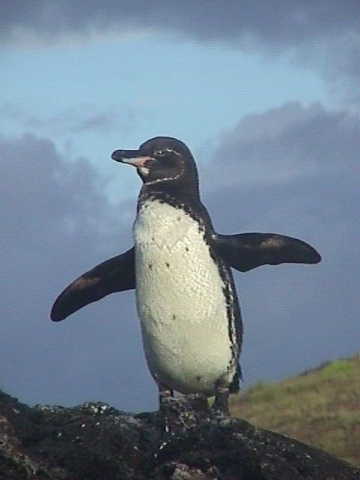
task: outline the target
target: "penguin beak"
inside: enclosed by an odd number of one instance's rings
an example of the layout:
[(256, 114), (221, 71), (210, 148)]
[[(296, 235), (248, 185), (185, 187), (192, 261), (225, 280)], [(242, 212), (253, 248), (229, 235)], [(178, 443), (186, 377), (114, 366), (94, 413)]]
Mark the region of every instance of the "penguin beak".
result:
[(116, 161), (129, 164), (135, 166), (133, 167), (139, 168), (144, 167), (147, 161), (152, 159), (152, 157), (145, 155), (140, 154), (139, 150), (117, 150), (112, 153), (111, 158)]

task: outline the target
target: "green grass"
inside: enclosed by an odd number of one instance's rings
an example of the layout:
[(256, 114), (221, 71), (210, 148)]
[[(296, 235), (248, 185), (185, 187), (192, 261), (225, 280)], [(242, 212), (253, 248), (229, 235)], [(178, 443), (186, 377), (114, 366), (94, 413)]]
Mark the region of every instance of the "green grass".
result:
[(360, 353), (348, 359), (340, 359), (324, 365), (293, 378), (287, 379), (276, 384), (260, 382), (237, 396), (233, 397), (231, 401), (231, 410), (232, 416), (246, 419), (255, 425), (288, 435), (303, 442), (322, 449), (334, 455), (357, 465), (360, 463)]

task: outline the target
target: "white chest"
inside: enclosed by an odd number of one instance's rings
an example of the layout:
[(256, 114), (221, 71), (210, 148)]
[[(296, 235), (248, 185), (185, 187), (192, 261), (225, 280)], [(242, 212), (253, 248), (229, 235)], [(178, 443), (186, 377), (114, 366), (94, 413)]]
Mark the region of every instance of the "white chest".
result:
[(145, 354), (152, 374), (160, 382), (182, 393), (202, 392), (211, 394), (216, 381), (226, 375), (233, 375), (233, 370), (229, 366), (233, 360), (231, 352), (226, 304), (223, 291), (223, 285), (218, 268), (210, 254), (210, 250), (204, 239), (204, 234), (197, 222), (182, 210), (158, 201), (152, 201), (144, 204), (140, 210), (134, 226), (136, 269), (136, 285), (137, 307), (141, 323)]

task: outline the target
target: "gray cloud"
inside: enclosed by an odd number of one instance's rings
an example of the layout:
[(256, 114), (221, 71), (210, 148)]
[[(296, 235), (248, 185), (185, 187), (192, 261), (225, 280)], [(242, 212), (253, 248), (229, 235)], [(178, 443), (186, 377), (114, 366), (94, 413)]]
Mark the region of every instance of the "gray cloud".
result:
[(333, 0), (321, 0), (315, 3), (307, 0), (300, 3), (296, 2), (279, 1), (275, 6), (265, 0), (256, 2), (238, 2), (234, 0), (205, 2), (201, 1), (195, 3), (189, 0), (176, 4), (162, 0), (151, 2), (128, 2), (112, 0), (106, 0), (100, 3), (83, 1), (73, 2), (67, 0), (55, 4), (49, 0), (38, 0), (27, 6), (20, 0), (5, 0), (2, 4), (2, 37), (10, 37), (14, 28), (30, 29), (48, 37), (55, 37), (62, 33), (77, 32), (85, 33), (93, 28), (102, 29), (112, 25), (121, 28), (132, 28), (136, 25), (167, 29), (178, 29), (199, 38), (210, 39), (255, 37), (263, 41), (281, 46), (285, 44), (294, 46), (327, 36), (331, 37), (357, 31), (359, 15), (358, 1), (350, 0), (345, 5)]
[[(260, 115), (249, 116), (221, 137), (212, 164), (201, 164), (201, 182), (204, 200), (219, 232), (270, 231), (296, 236), (313, 244), (323, 254), (323, 262), (316, 266), (293, 266), (264, 267), (246, 274), (235, 274), (244, 317), (245, 336), (242, 360), (246, 386), (261, 378), (277, 379), (338, 356), (352, 354), (358, 347), (359, 277), (357, 249), (359, 235), (358, 212), (359, 200), (356, 165), (358, 147), (356, 118), (344, 110), (330, 111), (320, 105), (304, 108), (297, 104), (288, 104)], [(156, 407), (156, 390), (145, 365), (132, 292), (114, 295), (84, 309), (60, 324), (52, 324), (48, 317), (50, 306), (60, 290), (78, 275), (100, 262), (128, 248), (131, 243), (131, 217), (134, 213), (134, 202), (110, 206), (103, 193), (104, 181), (86, 161), (70, 164), (64, 162), (51, 141), (28, 135), (17, 139), (0, 138), (0, 154), (3, 166), (1, 269), (5, 280), (1, 293), (0, 382), (3, 388), (27, 402), (71, 404), (87, 400), (105, 400), (120, 408), (140, 410)]]
[(290, 372), (295, 372), (328, 359), (351, 354), (358, 349), (360, 330), (358, 315), (360, 307), (357, 289), (360, 281), (356, 247), (360, 233), (357, 217), (360, 198), (358, 186), (358, 158), (359, 144), (357, 116), (344, 110), (328, 110), (319, 104), (304, 108), (294, 102), (258, 115), (245, 117), (233, 130), (222, 134), (212, 164), (201, 165), (204, 197), (218, 231), (229, 233), (240, 231), (277, 232), (303, 239), (314, 245), (323, 256), (323, 262), (315, 266), (290, 266), (267, 267), (245, 274), (237, 274), (237, 285), (244, 310), (245, 324), (245, 339), (243, 360), (245, 377), (248, 381), (258, 377), (277, 378)]
[(14, 122), (20, 125), (26, 130), (33, 128), (60, 133), (76, 133), (95, 132), (106, 133), (116, 131), (120, 129), (128, 130), (134, 115), (134, 109), (129, 106), (123, 105), (117, 109), (122, 113), (120, 114), (116, 112), (116, 106), (100, 111), (96, 106), (89, 104), (81, 104), (65, 110), (58, 114), (46, 117), (37, 115), (22, 106), (9, 102), (3, 102), (0, 106), (0, 117)]
[(315, 103), (306, 109), (297, 102), (289, 102), (284, 105), (261, 114), (256, 114), (245, 116), (233, 130), (222, 133), (219, 137), (219, 145), (216, 151), (208, 183), (216, 188), (219, 182), (237, 185), (239, 180), (247, 187), (274, 185), (275, 188), (281, 188), (281, 184), (305, 182), (318, 175), (324, 180), (335, 176), (338, 180), (343, 175), (347, 178), (350, 169), (354, 171), (358, 162), (358, 154), (359, 144), (357, 115), (345, 109), (326, 109), (321, 103)]
[[(104, 181), (86, 161), (70, 164), (63, 161), (52, 142), (29, 135), (13, 139), (0, 137), (0, 157), (2, 162), (1, 265), (3, 284), (1, 290), (0, 380), (0, 386), (26, 402), (71, 404), (93, 398), (104, 399), (125, 408), (142, 408), (152, 384), (142, 357), (141, 342), (131, 293), (105, 301), (89, 310), (85, 309), (69, 321), (54, 325), (49, 319), (50, 307), (56, 297), (65, 286), (77, 276), (102, 261), (128, 248), (131, 243), (131, 224), (123, 225), (118, 213), (133, 209), (126, 204), (110, 207), (103, 193)], [(131, 380), (136, 371), (136, 381)]]
[(345, 3), (334, 0), (321, 0), (314, 2), (307, 0), (300, 2), (279, 1), (275, 3), (264, 0), (256, 2), (240, 2), (233, 0), (207, 2), (186, 0), (178, 3), (161, 0), (150, 2), (129, 2), (110, 0), (99, 2), (78, 1), (74, 2), (67, 0), (55, 3), (50, 0), (38, 0), (26, 6), (21, 0), (4, 0), (1, 5), (1, 37), (4, 44), (28, 39), (28, 34), (41, 38), (47, 42), (55, 41), (68, 35), (77, 35), (83, 38), (91, 38), (94, 32), (103, 33), (107, 30), (118, 35), (144, 29), (156, 31), (175, 32), (203, 41), (227, 42), (244, 49), (256, 48), (271, 57), (275, 54), (286, 53), (292, 60), (320, 71), (344, 94), (354, 100), (358, 96), (353, 84), (359, 80), (359, 69), (360, 45), (359, 36), (360, 10), (357, 0), (349, 0)]

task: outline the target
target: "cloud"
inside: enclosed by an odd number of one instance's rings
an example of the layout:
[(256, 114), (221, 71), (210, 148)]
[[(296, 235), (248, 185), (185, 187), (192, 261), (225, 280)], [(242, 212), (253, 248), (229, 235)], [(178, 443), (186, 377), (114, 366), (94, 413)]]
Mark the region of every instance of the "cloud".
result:
[(120, 129), (128, 130), (135, 113), (135, 109), (127, 105), (109, 107), (108, 109), (100, 110), (94, 105), (90, 104), (80, 104), (67, 109), (56, 115), (43, 116), (37, 115), (22, 106), (9, 102), (3, 102), (0, 106), (0, 117), (18, 124), (26, 131), (32, 128), (43, 131), (59, 133), (81, 133), (92, 132), (107, 133), (116, 131)]
[[(1, 267), (3, 282), (1, 295), (0, 376), (1, 387), (26, 402), (70, 404), (92, 399), (105, 399), (124, 408), (141, 408), (147, 392), (154, 388), (143, 359), (140, 336), (132, 293), (117, 296), (91, 308), (91, 315), (87, 309), (62, 324), (53, 324), (48, 317), (51, 305), (62, 289), (78, 275), (104, 260), (128, 249), (131, 244), (131, 223), (124, 225), (121, 219), (126, 211), (131, 212), (135, 206), (126, 203), (110, 206), (104, 194), (104, 181), (86, 160), (71, 164), (65, 162), (51, 141), (31, 135), (18, 138), (0, 138), (0, 156), (2, 164), (1, 255)], [(136, 381), (131, 379), (136, 370)]]
[(265, 1), (240, 3), (234, 0), (205, 2), (201, 1), (196, 3), (186, 0), (179, 5), (160, 0), (149, 3), (143, 2), (121, 2), (114, 0), (106, 0), (100, 3), (93, 2), (90, 9), (87, 1), (72, 2), (68, 0), (55, 4), (49, 0), (39, 0), (28, 7), (20, 0), (5, 0), (2, 5), (2, 37), (10, 37), (13, 30), (20, 27), (38, 32), (48, 37), (76, 31), (85, 34), (92, 28), (103, 29), (112, 25), (129, 29), (137, 25), (144, 25), (158, 29), (178, 29), (199, 38), (210, 40), (253, 37), (265, 42), (281, 46), (285, 44), (294, 46), (327, 36), (331, 37), (357, 31), (359, 15), (357, 0), (347, 2), (346, 6), (334, 0), (320, 0), (315, 4), (308, 0), (298, 3), (282, 1), (275, 6)]
[(246, 188), (274, 185), (275, 188), (284, 184), (306, 182), (317, 176), (323, 179), (349, 175), (349, 169), (355, 170), (359, 148), (357, 115), (346, 109), (327, 109), (320, 103), (315, 103), (305, 109), (299, 102), (289, 102), (282, 106), (271, 109), (264, 113), (249, 115), (243, 118), (235, 128), (219, 135), (219, 143), (214, 156), (214, 162), (209, 171), (208, 184), (217, 187), (222, 181), (227, 184), (238, 185), (239, 179), (239, 170), (241, 173), (241, 184)]
[[(274, 379), (300, 371), (337, 356), (352, 354), (358, 347), (359, 278), (357, 248), (359, 238), (357, 168), (357, 118), (345, 110), (330, 110), (318, 104), (305, 108), (294, 102), (261, 114), (245, 117), (235, 128), (221, 135), (212, 163), (200, 164), (203, 199), (212, 216), (217, 231), (228, 233), (252, 231), (276, 232), (301, 238), (315, 246), (323, 256), (323, 262), (315, 266), (292, 265), (260, 268), (246, 274), (236, 274), (236, 281), (243, 312), (245, 328), (244, 348), (241, 360), (247, 387), (259, 378)], [(60, 291), (78, 275), (98, 263), (127, 249), (131, 243), (131, 222), (135, 209), (134, 202), (110, 205), (104, 194), (104, 181), (86, 160), (73, 164), (66, 163), (50, 141), (29, 134), (19, 138), (0, 138), (0, 157), (2, 161), (2, 219), (1, 270), (6, 280), (1, 293), (0, 375), (1, 387), (26, 402), (72, 404), (88, 400), (103, 400), (125, 410), (157, 408), (156, 389), (144, 361), (133, 292), (117, 294), (86, 308), (59, 324), (52, 324), (48, 317), (50, 306)]]
[(0, 23), (1, 40), (5, 45), (17, 42), (29, 42), (29, 36), (37, 36), (47, 42), (54, 42), (75, 34), (88, 40), (108, 30), (113, 36), (145, 29), (155, 32), (175, 33), (201, 41), (224, 42), (243, 49), (256, 49), (270, 58), (274, 55), (285, 54), (294, 61), (318, 70), (352, 101), (359, 97), (354, 85), (358, 82), (360, 49), (359, 32), (360, 12), (357, 0), (349, 0), (346, 4), (333, 0), (329, 0), (293, 2), (281, 1), (274, 4), (265, 0), (256, 2), (239, 2), (235, 0), (204, 2), (195, 2), (188, 0), (177, 3), (158, 0), (151, 2), (122, 2), (111, 0), (90, 3), (83, 0), (75, 2), (68, 0), (55, 3), (50, 0), (39, 0), (27, 6), (20, 0), (5, 0), (2, 4), (2, 13)]
[(212, 163), (201, 164), (200, 176), (204, 200), (211, 213), (217, 231), (224, 233), (255, 231), (282, 233), (303, 239), (317, 248), (324, 258), (321, 264), (314, 266), (293, 265), (261, 268), (246, 274), (236, 274), (238, 290), (244, 313), (245, 335), (242, 362), (247, 382), (259, 377), (267, 379), (298, 372), (306, 366), (315, 365), (325, 360), (351, 354), (357, 350), (360, 331), (358, 316), (360, 306), (357, 290), (360, 281), (357, 256), (357, 247), (360, 231), (357, 218), (360, 198), (358, 186), (358, 153), (359, 145), (357, 116), (346, 110), (330, 110), (317, 103), (307, 108), (295, 103), (289, 103), (258, 115), (247, 116), (232, 130), (224, 133), (220, 138)]

